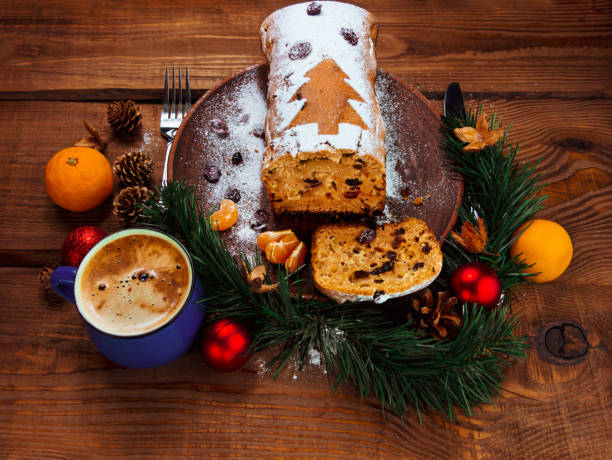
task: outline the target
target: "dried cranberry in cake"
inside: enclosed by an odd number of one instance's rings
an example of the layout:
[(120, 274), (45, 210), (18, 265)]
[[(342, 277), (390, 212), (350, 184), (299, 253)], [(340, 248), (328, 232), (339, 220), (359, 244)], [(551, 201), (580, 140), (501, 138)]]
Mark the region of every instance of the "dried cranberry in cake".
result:
[(402, 238), (401, 235), (398, 235), (396, 234), (393, 239), (391, 245), (393, 249), (397, 249), (399, 248), (401, 244), (405, 242), (405, 238)]
[(241, 152), (240, 151), (236, 151), (232, 156), (231, 160), (233, 165), (236, 166), (240, 165), (243, 161), (243, 156)]
[(358, 186), (362, 184), (362, 181), (356, 178), (349, 178), (345, 180), (345, 183), (350, 186), (354, 186), (352, 187)]
[(215, 183), (219, 182), (221, 176), (221, 172), (219, 168), (217, 166), (213, 165), (209, 165), (205, 167), (204, 172), (204, 176), (207, 181), (211, 183)]
[(308, 186), (309, 187), (313, 187), (320, 186), (321, 184), (321, 182), (316, 178), (305, 178), (304, 181)]
[(252, 135), (256, 137), (261, 139), (265, 139), (265, 133), (263, 128), (256, 128), (251, 131)]
[(252, 229), (261, 231), (266, 229), (268, 220), (269, 219), (269, 215), (267, 211), (263, 209), (258, 209), (254, 214), (253, 220), (250, 225)]
[(289, 59), (294, 60), (300, 60), (306, 58), (310, 54), (312, 50), (312, 45), (308, 42), (299, 42), (294, 45), (290, 48), (288, 55)]
[(374, 269), (369, 273), (373, 275), (378, 275), (392, 270), (394, 265), (394, 262), (390, 261), (386, 261), (388, 262), (383, 263), (383, 265)]
[(234, 202), (234, 203), (238, 203), (241, 199), (241, 194), (239, 190), (235, 188), (230, 188), (226, 193), (225, 198), (226, 198)]
[(211, 130), (217, 134), (222, 137), (225, 137), (229, 135), (229, 129), (227, 125), (223, 120), (217, 119), (213, 119), (209, 121), (208, 125)]
[(356, 34), (352, 29), (343, 27), (341, 30), (341, 34), (346, 41), (353, 46), (356, 46), (358, 42), (358, 38)]
[(365, 228), (357, 240), (360, 244), (369, 244), (376, 236), (376, 230), (375, 230), (371, 228)]
[(312, 1), (307, 7), (307, 14), (311, 16), (319, 15), (321, 12), (322, 7), (321, 3)]
[(432, 248), (431, 247), (428, 243), (425, 243), (422, 247), (421, 249), (424, 254), (429, 254)]

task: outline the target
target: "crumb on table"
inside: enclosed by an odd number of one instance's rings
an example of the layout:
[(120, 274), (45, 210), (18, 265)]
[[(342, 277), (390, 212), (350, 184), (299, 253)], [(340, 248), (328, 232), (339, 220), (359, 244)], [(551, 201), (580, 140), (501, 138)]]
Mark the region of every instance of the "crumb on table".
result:
[(416, 206), (421, 206), (425, 200), (431, 197), (431, 195), (432, 194), (428, 193), (424, 196), (426, 197), (418, 197), (414, 199), (413, 204)]

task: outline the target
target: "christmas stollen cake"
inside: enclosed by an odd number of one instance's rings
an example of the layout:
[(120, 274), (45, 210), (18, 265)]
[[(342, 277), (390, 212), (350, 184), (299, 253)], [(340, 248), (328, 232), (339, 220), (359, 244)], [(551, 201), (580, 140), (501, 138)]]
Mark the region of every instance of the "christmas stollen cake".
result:
[(382, 303), (391, 298), (403, 296), (422, 289), (434, 281), (441, 271), (443, 256), (436, 238), (425, 222), (416, 218), (409, 218), (399, 223), (386, 224), (376, 229), (354, 224), (338, 224), (322, 226), (313, 235), (311, 255), (311, 261), (314, 283), (317, 289), (338, 303), (368, 301)]
[(262, 176), (275, 213), (294, 212), (363, 214), (385, 209), (385, 130), (374, 88), (377, 70), (374, 47), (377, 31), (373, 16), (365, 10), (353, 5), (336, 2), (312, 2), (288, 6), (273, 13), (263, 21), (260, 32), (263, 51), (269, 63), (268, 92), (268, 109), (265, 127), (266, 148), (263, 159)]

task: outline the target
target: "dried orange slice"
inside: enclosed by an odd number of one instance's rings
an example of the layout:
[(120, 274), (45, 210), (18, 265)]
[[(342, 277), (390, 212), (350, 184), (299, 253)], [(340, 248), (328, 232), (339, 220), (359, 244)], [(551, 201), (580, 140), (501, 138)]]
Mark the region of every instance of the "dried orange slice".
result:
[(300, 242), (286, 260), (285, 265), (289, 272), (293, 272), (299, 267), (303, 265), (306, 255), (306, 245), (302, 242)]
[(238, 209), (236, 204), (230, 200), (225, 199), (221, 201), (219, 209), (210, 216), (210, 222), (213, 229), (220, 231), (226, 230), (232, 227), (238, 220)]
[(293, 235), (289, 235), (291, 236), (287, 236), (280, 241), (274, 242), (269, 243), (266, 247), (265, 253), (268, 260), (273, 263), (284, 263), (294, 250), (301, 242)]
[(291, 229), (288, 230), (276, 231), (269, 231), (262, 233), (257, 236), (257, 244), (261, 251), (265, 252), (267, 245), (272, 242), (276, 242), (280, 241), (284, 238), (290, 236), (296, 237)]

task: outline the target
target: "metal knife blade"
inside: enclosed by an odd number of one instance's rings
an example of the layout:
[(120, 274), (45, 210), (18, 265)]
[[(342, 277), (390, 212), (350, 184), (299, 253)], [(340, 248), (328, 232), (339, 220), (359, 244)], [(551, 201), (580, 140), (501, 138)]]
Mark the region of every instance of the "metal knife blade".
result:
[(453, 116), (465, 119), (466, 113), (463, 96), (459, 83), (455, 82), (449, 83), (449, 85), (445, 93), (444, 100), (444, 116), (449, 117), (453, 117)]

